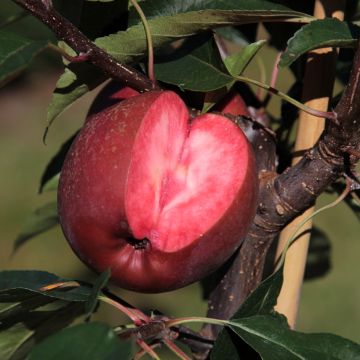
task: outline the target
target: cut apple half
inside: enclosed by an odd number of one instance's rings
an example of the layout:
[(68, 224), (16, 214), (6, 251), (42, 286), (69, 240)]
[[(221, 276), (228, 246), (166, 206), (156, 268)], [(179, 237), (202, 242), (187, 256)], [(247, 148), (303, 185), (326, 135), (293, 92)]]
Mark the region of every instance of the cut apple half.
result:
[[(232, 204), (245, 178), (248, 158), (248, 144), (240, 129), (225, 117), (213, 114), (206, 114), (198, 117), (190, 124), (188, 111), (179, 97), (171, 93), (167, 93), (158, 101), (151, 106), (143, 119), (134, 143), (126, 186), (125, 207), (127, 218), (134, 237), (138, 239), (148, 238), (152, 246), (166, 252), (173, 252), (185, 247), (204, 234), (219, 221)], [(239, 159), (242, 159), (243, 167), (238, 167)]]

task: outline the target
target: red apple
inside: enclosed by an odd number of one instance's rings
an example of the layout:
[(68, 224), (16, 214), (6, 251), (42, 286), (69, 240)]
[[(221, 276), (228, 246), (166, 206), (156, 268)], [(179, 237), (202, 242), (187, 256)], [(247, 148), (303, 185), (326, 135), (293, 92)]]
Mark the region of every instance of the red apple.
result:
[(226, 113), (237, 116), (251, 116), (251, 115), (245, 102), (239, 93), (234, 90), (231, 90), (224, 98), (220, 100), (220, 102), (215, 105), (214, 110), (224, 113)]
[(248, 230), (254, 216), (257, 194), (257, 172), (251, 147), (241, 130), (227, 118), (213, 114), (200, 115), (190, 123), (188, 109), (178, 95), (169, 91), (153, 91), (123, 101), (91, 117), (74, 142), (65, 160), (61, 174), (58, 197), (60, 221), (66, 237), (77, 255), (92, 268), (99, 272), (111, 267), (112, 280), (122, 287), (143, 292), (160, 292), (179, 288), (202, 278), (217, 268), (229, 258), (240, 244)]

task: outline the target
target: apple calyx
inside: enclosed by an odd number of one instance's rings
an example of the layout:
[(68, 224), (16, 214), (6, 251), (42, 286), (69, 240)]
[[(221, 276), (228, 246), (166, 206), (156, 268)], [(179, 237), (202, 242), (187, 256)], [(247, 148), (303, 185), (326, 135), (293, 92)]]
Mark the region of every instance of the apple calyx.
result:
[(178, 95), (169, 91), (154, 91), (135, 96), (91, 116), (70, 149), (62, 170), (58, 195), (60, 221), (66, 237), (77, 255), (88, 265), (99, 272), (111, 267), (113, 281), (125, 288), (145, 292), (157, 292), (175, 289), (200, 279), (216, 269), (232, 255), (246, 234), (254, 216), (257, 196), (257, 171), (251, 147), (241, 130), (227, 118), (214, 114), (205, 114), (197, 117), (190, 123), (188, 109)]

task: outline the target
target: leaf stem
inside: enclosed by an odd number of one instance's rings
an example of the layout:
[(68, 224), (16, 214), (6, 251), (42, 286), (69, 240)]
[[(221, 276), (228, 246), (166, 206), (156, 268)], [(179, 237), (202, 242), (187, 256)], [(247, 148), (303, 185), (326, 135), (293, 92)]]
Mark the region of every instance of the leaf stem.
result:
[(205, 323), (217, 325), (228, 325), (230, 322), (226, 320), (204, 317), (181, 317), (183, 318), (178, 318), (169, 320), (165, 322), (166, 326), (168, 327), (172, 327), (178, 325), (189, 323)]
[(279, 90), (269, 85), (263, 83), (259, 81), (243, 76), (232, 76), (237, 80), (245, 83), (254, 85), (264, 89), (273, 94), (278, 96), (284, 100), (288, 102), (307, 113), (312, 115), (318, 117), (326, 118), (337, 122), (337, 114), (334, 112), (326, 112), (317, 110), (309, 107), (296, 100)]
[(146, 35), (148, 52), (148, 75), (151, 81), (152, 80), (156, 84), (156, 80), (154, 72), (154, 55), (152, 39), (150, 27), (145, 15), (138, 3), (137, 0), (130, 0), (130, 1), (136, 10), (141, 19), (144, 29)]

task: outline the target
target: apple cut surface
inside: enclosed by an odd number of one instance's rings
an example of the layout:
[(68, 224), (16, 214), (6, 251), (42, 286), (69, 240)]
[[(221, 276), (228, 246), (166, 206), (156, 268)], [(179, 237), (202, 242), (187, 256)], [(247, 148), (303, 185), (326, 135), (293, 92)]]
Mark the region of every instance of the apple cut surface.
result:
[[(165, 113), (158, 119), (156, 115), (149, 112), (144, 120), (134, 145), (127, 183), (125, 207), (129, 224), (135, 238), (148, 238), (153, 246), (163, 251), (172, 252), (185, 247), (204, 234), (221, 219), (233, 202), (247, 174), (237, 167), (238, 162), (247, 146), (246, 139), (238, 134), (239, 130), (235, 125), (222, 116), (207, 114), (196, 118), (190, 127), (187, 117), (183, 119), (174, 119), (171, 113)], [(147, 186), (141, 186), (141, 179), (147, 179)]]
[(247, 232), (254, 216), (257, 196), (257, 172), (251, 148), (241, 130), (225, 117), (213, 114), (202, 115), (190, 122), (188, 110), (177, 94), (168, 91), (160, 92), (155, 91), (130, 98), (90, 117), (69, 151), (62, 170), (58, 196), (60, 221), (66, 237), (77, 255), (87, 264), (98, 272), (111, 268), (113, 281), (125, 288), (146, 292), (157, 292), (175, 289), (200, 279), (216, 269), (233, 254)]

